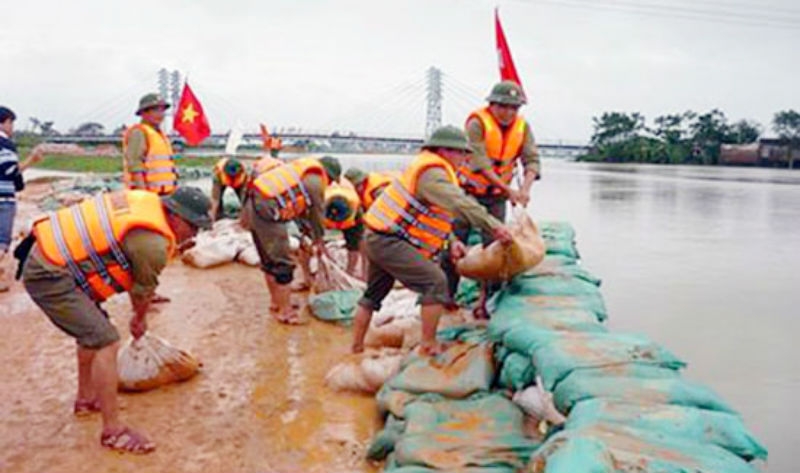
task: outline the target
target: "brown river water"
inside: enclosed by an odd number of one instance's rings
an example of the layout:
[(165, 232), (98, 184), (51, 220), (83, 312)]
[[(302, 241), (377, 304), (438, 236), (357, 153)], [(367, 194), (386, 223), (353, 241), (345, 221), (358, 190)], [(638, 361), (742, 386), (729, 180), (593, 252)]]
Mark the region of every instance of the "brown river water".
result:
[[(176, 263), (166, 269), (160, 291), (174, 299), (151, 317), (150, 331), (197, 355), (204, 363), (203, 373), (189, 382), (146, 393), (122, 395), (123, 417), (152, 436), (159, 449), (149, 456), (118, 455), (99, 448), (99, 417), (77, 420), (70, 414), (76, 385), (74, 343), (45, 320), (18, 285), (0, 298), (4, 338), (0, 351), (0, 472), (106, 471), (111, 472), (372, 472), (378, 469), (362, 460), (365, 447), (379, 425), (373, 400), (368, 396), (332, 393), (322, 381), (330, 366), (347, 355), (349, 329), (313, 322), (301, 327), (283, 327), (267, 317), (268, 297), (258, 270), (234, 264), (212, 270), (195, 270)], [(794, 472), (793, 447), (800, 446), (800, 412), (795, 401), (800, 385), (800, 350), (794, 340), (800, 329), (800, 277), (800, 172), (783, 170), (632, 165), (597, 165), (544, 160), (543, 179), (535, 185), (529, 210), (536, 220), (567, 220), (574, 225), (584, 265), (601, 278), (612, 330), (645, 333), (689, 362), (687, 378), (708, 384), (743, 414), (746, 423), (771, 451), (763, 472)], [(406, 158), (394, 156), (342, 157), (345, 166), (357, 163), (367, 169), (399, 168)], [(114, 321), (126, 337), (130, 305), (122, 297), (107, 304)]]

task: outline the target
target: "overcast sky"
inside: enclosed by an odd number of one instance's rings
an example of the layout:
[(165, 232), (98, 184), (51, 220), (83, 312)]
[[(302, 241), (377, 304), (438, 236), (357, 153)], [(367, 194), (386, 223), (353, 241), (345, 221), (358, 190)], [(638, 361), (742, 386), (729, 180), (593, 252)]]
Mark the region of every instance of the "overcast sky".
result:
[(18, 128), (27, 128), (29, 116), (55, 121), (55, 128), (63, 132), (84, 121), (98, 121), (110, 128), (135, 121), (134, 112), (140, 95), (156, 89), (157, 70), (164, 67), (189, 74), (189, 82), (206, 109), (214, 132), (225, 132), (236, 120), (255, 132), (258, 123), (314, 129), (422, 135), (425, 121), (425, 70), (434, 65), (444, 73), (444, 122), (461, 125), (468, 111), (479, 106), (498, 77), (492, 8), (498, 4), (508, 40), (530, 102), (522, 111), (530, 119), (539, 140), (589, 140), (593, 117), (607, 111), (641, 112), (651, 121), (655, 116), (689, 109), (702, 112), (719, 107), (731, 120), (752, 119), (768, 128), (775, 111), (800, 108), (800, 4), (795, 0), (407, 0), (291, 0), (283, 1), (137, 0), (18, 1), (2, 0), (0, 38), (0, 103), (12, 107), (20, 117)]

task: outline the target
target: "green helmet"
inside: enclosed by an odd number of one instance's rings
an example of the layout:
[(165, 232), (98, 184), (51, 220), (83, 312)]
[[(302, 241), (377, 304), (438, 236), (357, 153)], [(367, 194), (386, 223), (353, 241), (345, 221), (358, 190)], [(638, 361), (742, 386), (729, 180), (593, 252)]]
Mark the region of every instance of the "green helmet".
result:
[(357, 186), (362, 182), (368, 178), (367, 173), (358, 168), (352, 167), (345, 172), (344, 177), (348, 179), (352, 184)]
[(335, 157), (329, 156), (325, 156), (319, 159), (319, 160), (331, 180), (338, 181), (341, 175), (341, 166), (339, 162)]
[(156, 107), (170, 108), (170, 104), (163, 99), (159, 94), (154, 93), (150, 93), (145, 95), (140, 99), (138, 108), (135, 115), (141, 115), (141, 113), (148, 109)]
[(462, 130), (452, 125), (437, 128), (428, 139), (422, 145), (422, 149), (437, 148), (446, 148), (460, 150), (470, 153), (474, 152), (465, 134)]
[(225, 174), (231, 177), (237, 177), (240, 173), (244, 171), (244, 167), (240, 161), (234, 158), (229, 158), (224, 165), (223, 170)]
[(195, 187), (179, 187), (173, 193), (168, 196), (162, 197), (162, 202), (165, 207), (194, 226), (201, 229), (210, 229), (212, 225), (209, 213), (211, 207), (211, 203), (208, 197), (199, 189)]
[(486, 100), (491, 103), (495, 103), (520, 106), (526, 104), (526, 99), (521, 86), (514, 82), (509, 80), (505, 80), (496, 84), (492, 89), (490, 94)]

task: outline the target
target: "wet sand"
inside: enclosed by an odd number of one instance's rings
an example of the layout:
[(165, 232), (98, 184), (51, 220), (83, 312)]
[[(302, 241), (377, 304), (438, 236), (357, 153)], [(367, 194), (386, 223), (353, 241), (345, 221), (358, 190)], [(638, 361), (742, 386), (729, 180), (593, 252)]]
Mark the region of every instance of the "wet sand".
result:
[[(196, 355), (203, 363), (202, 374), (187, 382), (144, 393), (121, 394), (122, 419), (147, 432), (158, 445), (156, 452), (145, 456), (113, 453), (99, 446), (100, 416), (77, 419), (71, 414), (77, 381), (74, 341), (58, 330), (33, 304), (19, 283), (0, 297), (5, 340), (0, 349), (2, 387), (0, 391), (0, 472), (86, 471), (123, 472), (374, 472), (378, 468), (363, 461), (365, 449), (380, 424), (372, 396), (334, 393), (323, 385), (325, 373), (348, 351), (350, 330), (312, 320), (306, 326), (290, 327), (275, 323), (268, 314), (268, 294), (259, 270), (236, 264), (200, 271), (174, 261), (163, 273), (159, 292), (173, 299), (149, 317), (149, 331)], [(125, 341), (131, 309), (126, 296), (117, 297), (105, 304)]]

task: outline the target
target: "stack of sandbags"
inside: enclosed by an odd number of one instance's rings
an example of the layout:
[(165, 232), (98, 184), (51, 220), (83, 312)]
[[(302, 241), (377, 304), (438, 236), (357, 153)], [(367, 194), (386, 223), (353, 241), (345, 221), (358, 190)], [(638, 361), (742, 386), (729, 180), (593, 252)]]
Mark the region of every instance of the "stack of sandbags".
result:
[(259, 264), (259, 258), (250, 232), (244, 230), (237, 220), (229, 219), (221, 219), (214, 223), (212, 230), (199, 233), (195, 239), (195, 246), (185, 252), (182, 256), (183, 263), (199, 268), (208, 268), (235, 261), (239, 261), (254, 267)]
[(153, 389), (166, 384), (188, 380), (197, 374), (201, 365), (199, 361), (190, 354), (173, 346), (156, 336), (146, 334), (138, 339), (131, 339), (120, 351), (118, 355), (118, 381), (120, 390), (129, 391), (143, 391)]
[(499, 242), (494, 242), (485, 248), (479, 245), (470, 248), (466, 255), (457, 264), (457, 271), (463, 276), (477, 280), (492, 281), (505, 281), (534, 267), (545, 257), (545, 245), (537, 227), (529, 216), (520, 208), (515, 208), (513, 219), (510, 228), (514, 241), (508, 246), (503, 245)]
[(374, 394), (383, 386), (384, 382), (397, 372), (404, 355), (400, 350), (387, 348), (374, 351), (370, 351), (355, 355), (351, 355), (346, 359), (333, 367), (328, 373), (325, 379), (328, 386), (336, 390), (354, 391)]

